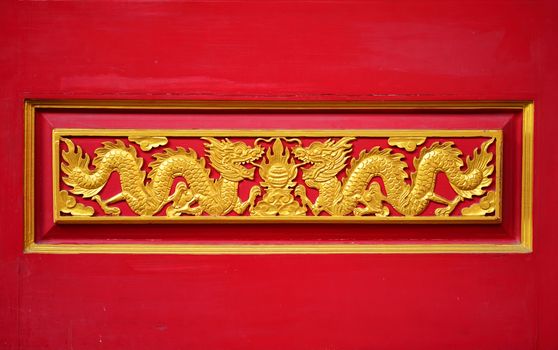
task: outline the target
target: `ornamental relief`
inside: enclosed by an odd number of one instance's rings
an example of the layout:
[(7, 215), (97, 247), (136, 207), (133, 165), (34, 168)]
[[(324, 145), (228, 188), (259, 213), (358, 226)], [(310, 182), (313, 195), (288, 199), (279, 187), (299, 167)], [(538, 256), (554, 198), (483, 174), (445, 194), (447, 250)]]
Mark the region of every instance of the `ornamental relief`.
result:
[[(300, 137), (250, 137), (248, 141), (216, 136), (199, 137), (203, 142), (204, 152), (184, 147), (166, 147), (168, 138), (160, 135), (135, 135), (128, 137), (128, 142), (115, 138), (102, 141), (92, 155), (85, 152), (79, 143), (80, 138), (63, 135), (54, 137), (59, 157), (55, 172), (60, 188), (55, 188), (56, 195), (55, 208), (59, 216), (124, 217), (115, 203), (125, 202), (135, 217), (161, 217), (161, 212), (168, 218), (209, 216), (213, 217), (241, 215), (248, 220), (252, 217), (305, 217), (317, 219), (329, 216), (338, 217), (414, 218), (422, 217), (431, 202), (439, 206), (428, 217), (442, 218), (494, 216), (499, 200), (496, 171), (496, 140), (501, 134), (479, 135), (480, 141), (473, 151), (466, 154), (451, 140), (428, 142), (429, 136), (401, 135), (382, 138), (390, 147), (374, 146), (355, 152), (353, 145), (360, 136), (332, 136), (313, 141)], [(111, 196), (104, 195), (102, 190), (113, 175), (119, 178), (119, 192)], [(446, 177), (452, 191), (451, 195), (436, 192), (440, 173)], [(244, 196), (240, 193), (239, 186), (244, 180), (253, 184)], [(138, 148), (144, 151), (155, 150), (146, 156), (140, 154)], [(96, 202), (100, 210), (89, 206)]]

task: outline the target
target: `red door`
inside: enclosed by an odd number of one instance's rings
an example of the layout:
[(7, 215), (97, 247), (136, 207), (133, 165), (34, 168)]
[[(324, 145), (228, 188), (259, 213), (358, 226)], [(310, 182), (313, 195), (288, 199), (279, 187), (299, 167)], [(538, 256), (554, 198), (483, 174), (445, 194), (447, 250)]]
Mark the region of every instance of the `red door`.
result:
[[(264, 2), (239, 1), (194, 3), (136, 2), (4, 2), (0, 7), (0, 59), (2, 186), (0, 248), (0, 349), (471, 349), (558, 349), (558, 266), (555, 254), (558, 242), (552, 225), (556, 198), (554, 140), (556, 107), (558, 8), (552, 1), (531, 2), (395, 1)], [(488, 241), (517, 239), (518, 244), (503, 250), (474, 247), (485, 243), (483, 233), (466, 237), (471, 226), (388, 226), (384, 223), (340, 223), (332, 226), (269, 222), (246, 228), (215, 223), (208, 225), (123, 225), (119, 230), (96, 223), (53, 224), (50, 210), (34, 210), (35, 227), (56, 227), (67, 236), (29, 235), (28, 207), (35, 199), (23, 190), (30, 167), (24, 162), (25, 146), (35, 142), (34, 186), (52, 186), (50, 166), (50, 135), (24, 133), (25, 100), (48, 107), (38, 118), (37, 128), (75, 127), (132, 128), (159, 122), (175, 127), (166, 107), (204, 101), (196, 106), (240, 103), (233, 112), (212, 119), (197, 109), (201, 128), (280, 128), (284, 119), (307, 128), (331, 128), (339, 103), (375, 105), (374, 123), (394, 122), (385, 106), (439, 106), (428, 110), (430, 120), (402, 117), (399, 128), (453, 129), (447, 109), (460, 116), (460, 129), (503, 129), (503, 222), (489, 225), (511, 228), (510, 238), (493, 231)], [(386, 255), (374, 248), (351, 255), (351, 249), (308, 254), (309, 250), (261, 251), (210, 254), (140, 251), (124, 248), (102, 250), (105, 244), (121, 244), (120, 239), (151, 245), (183, 236), (201, 242), (248, 240), (270, 245), (279, 240), (302, 240), (307, 244), (338, 240), (349, 246), (374, 236)], [(412, 243), (426, 239), (433, 244), (455, 239), (467, 240), (473, 249), (426, 249), (410, 255), (390, 248), (394, 237), (404, 237)], [(530, 163), (531, 140), (534, 148), (532, 204), (520, 191), (506, 195), (507, 181), (520, 184)], [(513, 122), (500, 127), (510, 109), (530, 118), (534, 103), (534, 130)], [(125, 117), (93, 109), (116, 102), (130, 111)], [(297, 110), (308, 101), (321, 106), (322, 120)], [(272, 112), (247, 111), (245, 106), (273, 105), (273, 101), (281, 101)], [(360, 123), (354, 111), (345, 111), (344, 121)], [(532, 213), (532, 228), (520, 218), (525, 212)], [(95, 249), (80, 249), (82, 241), (95, 241)]]

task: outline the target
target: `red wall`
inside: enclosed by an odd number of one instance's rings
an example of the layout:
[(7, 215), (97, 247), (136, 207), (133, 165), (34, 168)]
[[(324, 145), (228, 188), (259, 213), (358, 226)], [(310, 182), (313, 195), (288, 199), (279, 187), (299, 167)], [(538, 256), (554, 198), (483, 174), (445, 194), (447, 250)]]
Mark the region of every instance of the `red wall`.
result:
[[(558, 125), (558, 68), (558, 8), (555, 2), (486, 1), (362, 1), (157, 3), (64, 3), (3, 1), (0, 5), (0, 160), (4, 168), (0, 173), (0, 349), (453, 349), (558, 349), (558, 237), (555, 232), (557, 156), (553, 144)], [(53, 98), (381, 100), (534, 99), (535, 105), (534, 253), (525, 255), (415, 255), (231, 256), (23, 255), (23, 98)]]

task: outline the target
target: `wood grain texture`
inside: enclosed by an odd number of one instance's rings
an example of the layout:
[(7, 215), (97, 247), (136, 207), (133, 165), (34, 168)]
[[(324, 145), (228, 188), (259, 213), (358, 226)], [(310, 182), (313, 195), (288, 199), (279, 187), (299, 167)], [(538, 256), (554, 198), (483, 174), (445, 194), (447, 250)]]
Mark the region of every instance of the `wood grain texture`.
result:
[[(346, 1), (202, 2), (190, 3), (146, 2), (124, 3), (25, 2), (5, 1), (0, 4), (0, 140), (2, 163), (13, 167), (0, 173), (4, 201), (0, 201), (0, 349), (332, 349), (552, 349), (558, 347), (558, 265), (556, 258), (558, 238), (553, 227), (556, 209), (556, 151), (551, 145), (557, 127), (558, 35), (556, 1), (386, 1)], [(415, 100), (535, 100), (535, 116), (534, 253), (529, 255), (487, 255), (233, 256), (23, 255), (23, 102), (24, 98), (244, 99)]]

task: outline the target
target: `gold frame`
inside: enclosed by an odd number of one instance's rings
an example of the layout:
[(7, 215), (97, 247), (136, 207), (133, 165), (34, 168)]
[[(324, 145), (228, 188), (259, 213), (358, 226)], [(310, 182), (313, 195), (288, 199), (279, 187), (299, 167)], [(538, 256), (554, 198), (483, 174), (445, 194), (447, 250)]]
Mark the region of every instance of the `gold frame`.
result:
[[(150, 129), (146, 130), (128, 129), (109, 130), (101, 129), (54, 129), (52, 136), (53, 162), (53, 215), (55, 223), (94, 223), (98, 224), (109, 223), (113, 224), (154, 223), (268, 223), (413, 223), (499, 223), (501, 219), (500, 206), (501, 202), (502, 160), (502, 130), (391, 130), (386, 129), (378, 130), (363, 129), (359, 130), (247, 130), (208, 130), (198, 129), (192, 130)], [(121, 137), (138, 136), (199, 137), (203, 136), (224, 137), (341, 137), (349, 136), (362, 137), (414, 136), (435, 137), (492, 137), (496, 139), (496, 184), (495, 189), (498, 199), (495, 204), (495, 215), (485, 216), (416, 216), (412, 217), (394, 216), (291, 216), (266, 217), (246, 216), (182, 216), (169, 218), (165, 216), (61, 216), (57, 203), (57, 196), (60, 190), (60, 172), (59, 145), (61, 137), (80, 137), (82, 136)]]
[[(154, 101), (106, 100), (25, 100), (25, 168), (24, 205), (25, 213), (24, 240), (25, 252), (36, 253), (109, 253), (176, 254), (237, 254), (346, 253), (527, 253), (532, 251), (532, 202), (534, 106), (532, 101), (450, 101), (376, 102), (372, 101), (342, 102), (318, 101), (313, 102), (233, 101)], [(516, 243), (492, 244), (355, 244), (351, 243), (337, 244), (140, 244), (39, 244), (34, 241), (34, 141), (35, 113), (38, 108), (123, 110), (130, 109), (202, 110), (374, 110), (382, 109), (397, 110), (473, 110), (512, 109), (523, 110), (523, 121), (521, 239)], [(420, 130), (421, 136), (428, 132), (430, 136), (484, 136), (477, 130)], [(385, 136), (393, 136), (394, 130), (342, 130), (343, 137), (355, 133), (364, 136), (370, 134)], [(249, 131), (242, 131), (242, 135), (263, 136), (267, 133), (275, 135), (284, 131), (291, 137), (302, 130), (277, 131), (263, 130)], [(60, 134), (67, 135), (67, 130), (84, 136), (92, 130), (67, 129), (57, 129), (53, 134), (53, 138)], [(101, 135), (114, 136), (129, 135), (133, 130), (105, 131)], [(502, 140), (500, 131), (484, 131), (490, 134), (500, 135), (497, 139), (497, 153), (502, 151)], [(497, 193), (501, 195), (500, 187), (501, 175), (501, 153), (497, 157), (497, 168), (500, 174), (497, 184)], [(231, 130), (204, 130), (216, 136), (223, 135), (230, 136)], [(331, 130), (314, 130), (317, 136), (334, 136)], [(407, 217), (405, 222), (416, 223), (437, 221), (424, 217), (411, 221)], [(164, 134), (170, 136), (175, 133), (182, 135), (188, 131), (163, 130)], [(499, 207), (496, 216), (488, 217), (494, 223), (500, 220)], [(331, 218), (337, 222), (343, 222), (349, 217)], [(219, 221), (234, 222), (226, 217), (218, 217)], [(302, 221), (287, 217), (285, 220), (292, 223)], [(478, 222), (479, 218), (464, 219), (459, 217), (461, 222), (471, 220)], [(412, 131), (395, 130), (410, 136)], [(210, 222), (215, 220), (206, 218), (203, 222)], [(92, 128), (98, 136), (100, 130)], [(273, 222), (283, 218), (273, 218)], [(155, 130), (160, 135), (161, 130)], [(195, 130), (198, 136), (200, 130)], [(107, 218), (106, 223), (112, 218)]]

